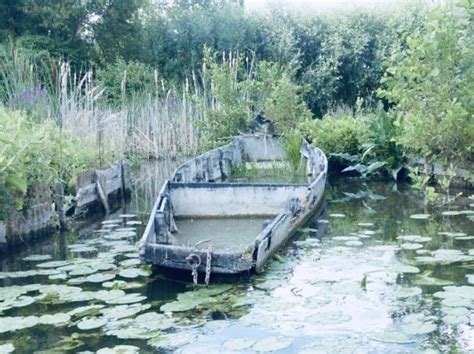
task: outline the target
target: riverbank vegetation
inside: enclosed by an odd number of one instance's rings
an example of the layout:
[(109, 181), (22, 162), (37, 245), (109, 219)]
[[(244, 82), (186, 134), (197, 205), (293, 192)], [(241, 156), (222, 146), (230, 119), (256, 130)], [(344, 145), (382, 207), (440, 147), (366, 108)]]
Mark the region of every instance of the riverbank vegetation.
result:
[(0, 6), (0, 84), (2, 140), (0, 151), (0, 185), (5, 192), (0, 197), (21, 204), (19, 198), (35, 183), (50, 183), (71, 178), (77, 171), (123, 157), (152, 158), (190, 154), (219, 144), (249, 127), (257, 113), (271, 119), (279, 132), (293, 140), (304, 137), (322, 147), (332, 160), (343, 162), (347, 171), (355, 171), (364, 176), (376, 174), (397, 179), (411, 157), (423, 157), (429, 160), (461, 166), (472, 166), (474, 133), (473, 111), (474, 75), (473, 2), (452, 0), (428, 6), (422, 2), (407, 2), (395, 8), (354, 10), (335, 13), (302, 13), (276, 8), (264, 13), (247, 13), (240, 2), (220, 0), (204, 1), (177, 1), (157, 4), (144, 0), (106, 2), (48, 1), (39, 7), (34, 0), (22, 0)]

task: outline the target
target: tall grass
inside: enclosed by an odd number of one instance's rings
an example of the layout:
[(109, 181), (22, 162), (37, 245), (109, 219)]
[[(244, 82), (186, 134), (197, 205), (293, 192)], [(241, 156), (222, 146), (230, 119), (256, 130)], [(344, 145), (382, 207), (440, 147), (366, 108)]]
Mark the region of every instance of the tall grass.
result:
[[(12, 110), (22, 110), (37, 120), (54, 119), (61, 128), (69, 131), (80, 137), (95, 137), (96, 149), (109, 149), (124, 155), (138, 155), (149, 158), (156, 158), (195, 153), (198, 148), (198, 137), (193, 121), (201, 119), (197, 106), (191, 98), (191, 90), (187, 84), (180, 93), (174, 88), (169, 89), (164, 96), (146, 92), (138, 96), (123, 94), (120, 104), (109, 104), (105, 94), (106, 88), (99, 85), (94, 78), (94, 73), (91, 68), (82, 73), (74, 73), (67, 62), (40, 60), (16, 49), (1, 52), (0, 69), (0, 97), (6, 107)], [(125, 82), (128, 76), (124, 73), (122, 87), (126, 87)]]

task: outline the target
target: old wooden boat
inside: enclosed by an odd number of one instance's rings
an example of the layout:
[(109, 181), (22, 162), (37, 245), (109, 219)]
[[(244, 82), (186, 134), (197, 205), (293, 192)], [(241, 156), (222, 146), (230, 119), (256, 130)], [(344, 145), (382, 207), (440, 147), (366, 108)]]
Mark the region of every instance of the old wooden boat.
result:
[(197, 272), (206, 273), (208, 281), (210, 273), (233, 274), (249, 271), (261, 272), (267, 260), (288, 241), (291, 236), (320, 208), (323, 198), (327, 173), (327, 160), (325, 154), (319, 149), (306, 142), (302, 143), (300, 153), (306, 168), (305, 183), (296, 184), (278, 183), (241, 183), (232, 180), (232, 170), (250, 165), (264, 169), (284, 161), (286, 156), (280, 138), (263, 135), (239, 135), (229, 144), (198, 156), (180, 166), (171, 179), (165, 182), (157, 198), (144, 233), (138, 244), (140, 257), (144, 262), (166, 268), (192, 271), (197, 278)]

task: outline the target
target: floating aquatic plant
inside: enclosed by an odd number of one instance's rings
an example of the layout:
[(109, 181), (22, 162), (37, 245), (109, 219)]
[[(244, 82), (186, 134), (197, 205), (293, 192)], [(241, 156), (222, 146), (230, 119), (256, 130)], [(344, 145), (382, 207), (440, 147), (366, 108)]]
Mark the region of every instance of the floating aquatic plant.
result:
[(270, 337), (264, 338), (257, 341), (252, 345), (252, 349), (257, 352), (269, 352), (281, 350), (286, 348), (292, 345), (293, 341), (291, 338), (280, 336), (272, 336)]

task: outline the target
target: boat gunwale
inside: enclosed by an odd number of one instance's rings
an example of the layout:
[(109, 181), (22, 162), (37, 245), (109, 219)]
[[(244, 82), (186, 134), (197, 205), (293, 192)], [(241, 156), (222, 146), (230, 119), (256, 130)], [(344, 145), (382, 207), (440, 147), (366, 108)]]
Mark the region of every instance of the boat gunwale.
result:
[[(192, 246), (175, 245), (148, 241), (151, 231), (155, 232), (155, 218), (157, 211), (165, 212), (167, 205), (172, 208), (172, 202), (169, 198), (170, 189), (187, 188), (208, 188), (217, 189), (222, 188), (275, 187), (305, 187), (308, 191), (308, 198), (312, 191), (327, 177), (328, 165), (327, 157), (321, 149), (312, 145), (304, 139), (300, 149), (302, 159), (312, 162), (311, 173), (307, 172), (308, 183), (247, 183), (214, 181), (194, 182), (180, 182), (177, 178), (181, 169), (199, 159), (210, 158), (215, 151), (225, 155), (225, 148), (230, 148), (235, 144), (241, 144), (240, 138), (251, 137), (261, 137), (257, 135), (241, 135), (228, 144), (205, 152), (181, 164), (175, 171), (172, 177), (164, 182), (153, 208), (147, 225), (143, 235), (137, 243), (140, 251), (140, 257), (144, 260), (147, 248), (159, 250), (164, 252), (175, 251), (180, 253), (201, 252), (206, 251)], [(213, 250), (213, 253), (222, 257), (239, 257), (245, 264), (245, 268), (227, 269), (221, 267), (224, 271), (218, 273), (236, 273), (252, 269), (259, 271), (262, 267), (257, 264), (260, 245), (267, 239), (271, 238), (272, 233), (276, 230), (280, 223), (287, 221), (287, 218), (292, 216), (291, 211), (283, 210), (277, 214), (272, 214), (273, 218), (255, 237), (254, 241), (250, 242), (240, 251)], [(302, 223), (307, 221), (310, 216), (314, 215), (321, 204), (324, 194), (324, 184), (321, 193), (314, 194), (313, 200), (309, 201), (311, 205), (300, 216), (299, 220), (290, 220), (294, 224), (288, 231), (287, 241), (295, 233)], [(179, 268), (176, 262), (168, 261), (169, 265), (155, 263), (157, 267), (174, 268)], [(250, 215), (242, 215), (243, 218)]]

